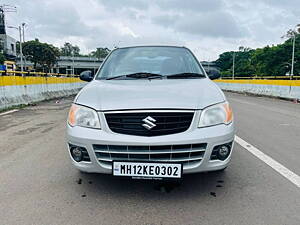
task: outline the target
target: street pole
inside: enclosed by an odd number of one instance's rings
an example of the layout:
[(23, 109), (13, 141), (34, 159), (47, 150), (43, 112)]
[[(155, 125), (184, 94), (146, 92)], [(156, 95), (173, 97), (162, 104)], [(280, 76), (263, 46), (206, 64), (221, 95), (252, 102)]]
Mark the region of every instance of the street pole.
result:
[(233, 67), (232, 78), (234, 81), (235, 75), (235, 52), (233, 52)]
[(19, 31), (20, 43), (19, 45), (20, 49), (20, 56), (21, 68), (22, 73), (23, 71), (23, 60), (22, 45), (22, 31), (21, 26), (16, 27), (14, 26), (8, 26), (8, 28), (13, 28), (18, 30)]
[(22, 27), (23, 39), (23, 44), (25, 41), (25, 27), (26, 23), (22, 23)]
[(94, 58), (94, 66), (93, 64), (94, 70), (93, 68), (94, 72), (94, 76), (95, 74), (95, 63), (96, 65), (95, 60), (95, 56)]
[(20, 54), (21, 68), (21, 72), (23, 72), (23, 60), (22, 45), (22, 33), (21, 26), (19, 26), (19, 30), (20, 40), (20, 46), (19, 44), (20, 48)]
[(72, 66), (73, 68), (72, 71), (73, 76), (75, 72), (73, 71), (75, 70), (74, 65), (74, 52), (72, 50)]
[(295, 47), (295, 43), (296, 35), (294, 32), (293, 37), (293, 43), (292, 58), (291, 73), (291, 78), (294, 74), (294, 61)]
[[(23, 23), (22, 24), (22, 29), (23, 39), (23, 43), (25, 43), (25, 25), (27, 24)], [(26, 57), (24, 57), (24, 67), (26, 71)]]
[(210, 71), (210, 59), (208, 57), (208, 71)]

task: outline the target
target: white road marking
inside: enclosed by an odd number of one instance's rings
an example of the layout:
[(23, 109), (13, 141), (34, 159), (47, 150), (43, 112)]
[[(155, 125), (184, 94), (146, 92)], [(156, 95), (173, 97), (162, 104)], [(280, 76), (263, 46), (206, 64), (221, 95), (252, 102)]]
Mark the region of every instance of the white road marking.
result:
[(1, 113), (0, 112), (0, 116), (6, 115), (11, 113), (19, 111), (20, 110), (15, 109), (13, 110), (8, 111)]
[(294, 184), (299, 188), (300, 188), (300, 176), (296, 174), (267, 155), (258, 149), (237, 136), (235, 136), (235, 142), (236, 142), (255, 156), (259, 159), (261, 160), (268, 165), (287, 179)]

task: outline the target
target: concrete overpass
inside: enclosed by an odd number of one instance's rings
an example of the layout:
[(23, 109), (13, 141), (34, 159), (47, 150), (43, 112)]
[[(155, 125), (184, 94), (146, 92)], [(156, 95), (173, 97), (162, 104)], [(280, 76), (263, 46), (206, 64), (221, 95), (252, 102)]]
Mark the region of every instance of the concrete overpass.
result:
[[(83, 56), (78, 57), (64, 56), (60, 56), (58, 60), (57, 59), (57, 63), (54, 67), (51, 72), (58, 73), (75, 74), (79, 74), (83, 71), (86, 70), (90, 70), (94, 72), (96, 72), (99, 67), (103, 61), (105, 59), (101, 59), (94, 57), (81, 57)], [(33, 66), (33, 62), (27, 61), (25, 63), (25, 70), (32, 70)], [(20, 69), (20, 59), (18, 59), (17, 61), (17, 65)]]
[(54, 69), (54, 72), (63, 73), (67, 73), (78, 74), (83, 71), (86, 70), (90, 70), (94, 72), (96, 72), (99, 67), (103, 61), (103, 59), (99, 59), (95, 57), (74, 57), (64, 56), (60, 56), (58, 62), (57, 60), (57, 65)]
[(215, 70), (219, 71), (219, 69), (216, 65), (215, 62), (203, 61), (201, 61), (201, 64), (206, 71), (210, 71)]

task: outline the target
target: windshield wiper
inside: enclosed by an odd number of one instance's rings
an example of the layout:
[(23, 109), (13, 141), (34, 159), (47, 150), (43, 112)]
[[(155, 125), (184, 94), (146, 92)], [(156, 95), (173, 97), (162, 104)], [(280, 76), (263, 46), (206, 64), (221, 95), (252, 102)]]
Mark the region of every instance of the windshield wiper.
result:
[(127, 78), (144, 79), (151, 79), (162, 78), (163, 76), (159, 74), (144, 72), (137, 72), (139, 73), (135, 73), (123, 75), (107, 78), (106, 80), (118, 79)]
[(177, 79), (192, 78), (206, 78), (206, 76), (202, 74), (197, 73), (193, 73), (187, 72), (186, 73), (182, 73), (167, 75), (165, 76), (169, 79)]

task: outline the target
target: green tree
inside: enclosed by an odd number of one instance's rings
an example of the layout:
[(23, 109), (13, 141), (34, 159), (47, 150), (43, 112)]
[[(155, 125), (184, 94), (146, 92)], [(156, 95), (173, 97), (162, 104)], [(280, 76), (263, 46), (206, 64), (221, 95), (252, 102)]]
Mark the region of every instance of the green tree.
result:
[(299, 76), (300, 72), (300, 24), (297, 25), (295, 30), (288, 30), (286, 34), (282, 37), (288, 39), (282, 43), (277, 45), (267, 46), (263, 48), (253, 49), (242, 47), (244, 46), (239, 47), (239, 51), (231, 51), (222, 53), (219, 57), (215, 62), (220, 69), (223, 76), (232, 76), (233, 54), (235, 54), (235, 72), (236, 76), (283, 76), (286, 74), (291, 72), (292, 58), (293, 41), (295, 36), (295, 53), (294, 74)]
[[(290, 73), (291, 69), (292, 57), (292, 37), (283, 43), (275, 46), (267, 46), (263, 48), (257, 49), (255, 51), (251, 58), (255, 67), (255, 74), (259, 76), (282, 76), (288, 73)], [(299, 63), (300, 58), (299, 53), (300, 55), (300, 34), (296, 34), (295, 57), (295, 64), (294, 73), (299, 75), (300, 71), (300, 67)]]
[[(291, 52), (293, 45), (294, 39), (295, 41), (295, 49), (294, 74), (300, 74), (299, 55), (300, 48), (299, 50), (300, 45), (299, 40), (300, 42), (300, 24), (295, 25), (295, 29), (291, 29), (287, 31), (287, 33), (281, 38), (288, 38), (288, 40), (284, 42), (284, 47)], [(291, 72), (291, 66), (292, 61), (291, 56), (289, 62), (284, 62), (285, 67), (289, 69), (288, 72), (289, 73)], [(297, 62), (298, 60), (298, 64)], [(288, 68), (289, 66), (290, 68)]]
[(25, 42), (22, 46), (23, 53), (27, 60), (33, 62), (35, 70), (36, 69), (40, 69), (38, 68), (49, 70), (55, 65), (60, 54), (59, 49), (50, 44), (44, 43), (42, 43), (37, 39), (34, 40)]
[(215, 62), (220, 69), (223, 76), (232, 76), (233, 54), (235, 54), (235, 72), (236, 76), (282, 76), (291, 72), (292, 56), (292, 50), (293, 40), (295, 36), (295, 53), (294, 74), (299, 76), (300, 72), (300, 35), (299, 30), (289, 30), (284, 37), (288, 39), (284, 43), (276, 45), (255, 49), (255, 50), (243, 47), (239, 47), (239, 51), (231, 51), (222, 53), (219, 57)]
[(66, 42), (63, 47), (60, 48), (60, 55), (65, 56), (80, 56), (80, 48), (76, 45), (74, 45), (70, 44), (72, 43)]
[(107, 48), (97, 48), (96, 51), (92, 51), (89, 55), (97, 58), (104, 58), (109, 54), (111, 50)]
[(221, 69), (222, 75), (227, 76), (231, 76), (233, 71), (233, 57), (235, 57), (235, 73), (239, 76), (246, 76), (254, 72), (254, 69), (252, 64), (251, 57), (254, 51), (252, 49), (241, 46), (240, 48), (239, 46), (239, 51), (233, 51), (222, 53), (219, 57), (219, 59), (215, 61), (216, 65)]

